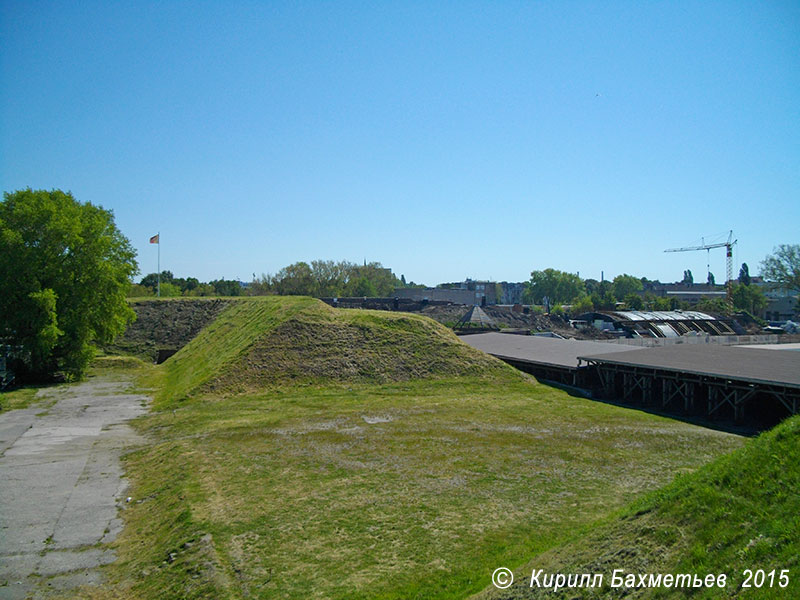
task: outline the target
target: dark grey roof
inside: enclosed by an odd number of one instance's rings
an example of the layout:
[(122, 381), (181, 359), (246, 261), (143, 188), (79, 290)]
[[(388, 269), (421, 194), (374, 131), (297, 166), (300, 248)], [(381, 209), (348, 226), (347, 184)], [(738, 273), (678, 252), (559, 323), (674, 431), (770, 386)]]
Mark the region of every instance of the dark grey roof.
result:
[(623, 353), (627, 350), (638, 350), (638, 347), (599, 342), (561, 339), (531, 336), (497, 333), (485, 333), (463, 336), (461, 340), (482, 351), (500, 358), (529, 362), (545, 365), (552, 365), (576, 369), (578, 365), (578, 356), (582, 354)]
[(700, 344), (677, 344), (668, 346), (638, 349), (632, 352), (581, 354), (580, 359), (614, 364), (653, 368), (661, 370), (719, 377), (742, 381), (776, 384), (800, 388), (800, 352), (777, 352), (773, 350)]

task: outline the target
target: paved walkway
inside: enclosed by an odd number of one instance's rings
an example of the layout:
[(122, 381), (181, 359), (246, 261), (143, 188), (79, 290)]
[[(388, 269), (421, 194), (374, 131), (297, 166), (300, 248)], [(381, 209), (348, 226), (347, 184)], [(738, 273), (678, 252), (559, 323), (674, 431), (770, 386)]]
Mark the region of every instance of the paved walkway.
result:
[(62, 592), (83, 584), (97, 583), (100, 577), (96, 567), (114, 560), (113, 552), (102, 545), (116, 538), (123, 525), (117, 514), (127, 485), (123, 478), (119, 458), (122, 451), (142, 441), (125, 422), (146, 412), (147, 397), (126, 393), (130, 383), (116, 379), (95, 378), (85, 383), (48, 388), (39, 393), (55, 403), (49, 409), (42, 406), (0, 413), (0, 600), (41, 597), (51, 590)]

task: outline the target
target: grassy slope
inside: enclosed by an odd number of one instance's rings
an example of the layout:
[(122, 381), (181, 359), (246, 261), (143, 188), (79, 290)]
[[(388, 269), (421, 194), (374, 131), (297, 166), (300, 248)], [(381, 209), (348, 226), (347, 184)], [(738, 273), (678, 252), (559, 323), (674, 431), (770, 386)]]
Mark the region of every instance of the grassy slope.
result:
[(165, 364), (163, 385), (157, 396), (156, 401), (166, 401), (184, 398), (213, 379), (227, 372), (258, 339), (299, 312), (318, 308), (319, 301), (309, 298), (289, 298), (267, 297), (263, 298), (242, 299), (233, 302), (209, 325), (200, 332), (194, 339), (169, 361)]
[[(485, 587), (496, 565), (517, 566), (529, 557), (554, 547), (642, 495), (742, 444), (740, 438), (645, 414), (568, 396), (564, 392), (543, 386), (462, 344), (450, 333), (426, 319), (388, 313), (337, 311), (310, 299), (265, 299), (235, 303), (177, 355), (156, 370), (162, 373), (155, 411), (139, 423), (154, 443), (126, 458), (134, 500), (125, 511), (126, 529), (116, 543), (119, 560), (109, 570), (114, 587), (105, 588), (99, 597), (182, 598), (462, 598)], [(436, 364), (447, 377), (423, 369), (425, 363)], [(259, 359), (262, 367), (273, 371), (267, 379), (259, 379)], [(347, 355), (350, 342), (361, 346), (357, 355)]]
[[(800, 419), (798, 415), (747, 443), (738, 451), (720, 458), (698, 472), (683, 477), (630, 506), (620, 517), (580, 538), (536, 558), (515, 574), (520, 584), (502, 593), (488, 588), (480, 598), (579, 598), (574, 589), (562, 594), (536, 592), (528, 587), (532, 568), (543, 569), (545, 573), (604, 573), (607, 582), (614, 568), (636, 573), (672, 573), (727, 574), (729, 583), (725, 590), (713, 589), (691, 594), (695, 598), (711, 598), (735, 596), (750, 598), (800, 598), (800, 460)], [(783, 589), (778, 586), (742, 590), (744, 569), (778, 570), (789, 569), (789, 586)], [(665, 589), (604, 590), (595, 595), (586, 592), (584, 597), (683, 597), (683, 592)]]
[(212, 323), (166, 364), (164, 387), (159, 396), (160, 400), (179, 399), (196, 392), (213, 392), (218, 395), (260, 389), (266, 385), (347, 381), (382, 382), (469, 374), (482, 375), (514, 372), (509, 367), (461, 343), (453, 333), (430, 319), (410, 314), (375, 311), (340, 311), (311, 298), (266, 297), (233, 302)]

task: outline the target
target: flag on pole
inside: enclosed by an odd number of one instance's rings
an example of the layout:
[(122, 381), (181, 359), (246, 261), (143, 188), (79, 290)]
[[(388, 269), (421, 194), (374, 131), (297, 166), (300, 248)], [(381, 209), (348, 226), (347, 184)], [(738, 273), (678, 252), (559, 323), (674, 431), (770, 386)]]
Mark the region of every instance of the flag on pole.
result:
[(159, 238), (160, 234), (158, 234), (156, 235), (151, 237), (149, 241), (150, 241), (151, 244), (159, 244)]

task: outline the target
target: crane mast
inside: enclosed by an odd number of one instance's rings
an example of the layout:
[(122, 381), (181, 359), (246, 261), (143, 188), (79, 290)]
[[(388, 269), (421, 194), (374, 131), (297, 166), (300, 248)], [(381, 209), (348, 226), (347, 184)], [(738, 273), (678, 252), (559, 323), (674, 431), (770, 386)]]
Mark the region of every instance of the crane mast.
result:
[(733, 247), (739, 240), (733, 240), (733, 231), (730, 229), (727, 241), (713, 244), (704, 244), (697, 246), (674, 248), (664, 250), (664, 252), (675, 252), (696, 251), (703, 250), (710, 251), (711, 249), (725, 247), (726, 249), (726, 298), (729, 305), (732, 305), (733, 253)]

